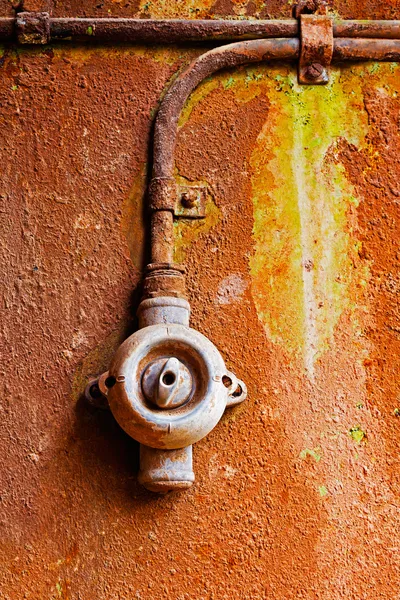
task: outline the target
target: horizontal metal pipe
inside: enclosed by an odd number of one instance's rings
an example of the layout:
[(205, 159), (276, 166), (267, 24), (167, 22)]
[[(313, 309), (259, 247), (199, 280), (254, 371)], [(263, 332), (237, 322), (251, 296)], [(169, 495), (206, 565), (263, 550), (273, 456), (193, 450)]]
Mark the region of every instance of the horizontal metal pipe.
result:
[(365, 38), (388, 39), (400, 39), (400, 20), (385, 21), (383, 20), (335, 20), (333, 26), (334, 37), (341, 38)]
[(15, 27), (15, 18), (0, 18), (0, 41), (13, 41), (15, 37), (14, 31)]
[(365, 39), (339, 38), (334, 40), (333, 61), (355, 61), (364, 60), (387, 61), (400, 61), (400, 40), (372, 39)]
[(238, 20), (183, 20), (113, 19), (92, 19), (88, 18), (76, 19), (50, 19), (50, 34), (52, 40), (64, 40), (118, 42), (153, 43), (164, 44), (209, 41), (223, 41), (268, 38), (288, 38), (297, 36), (299, 29), (298, 20), (278, 20), (260, 21)]
[[(165, 20), (118, 18), (50, 18), (50, 41), (105, 42), (145, 43), (162, 44), (219, 41), (223, 42), (239, 40), (269, 38), (290, 38), (299, 36), (299, 25), (297, 19), (277, 20), (183, 20), (177, 19)], [(355, 38), (400, 39), (400, 20), (391, 21), (375, 20), (366, 21), (354, 20), (334, 20), (333, 27), (334, 38)], [(16, 41), (14, 18), (0, 18), (0, 41)]]

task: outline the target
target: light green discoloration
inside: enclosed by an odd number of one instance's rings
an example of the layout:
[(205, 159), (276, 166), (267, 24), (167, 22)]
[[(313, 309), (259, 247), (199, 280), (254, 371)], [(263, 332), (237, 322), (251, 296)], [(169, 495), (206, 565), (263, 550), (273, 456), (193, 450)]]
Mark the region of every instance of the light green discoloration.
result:
[(223, 83), (224, 89), (228, 89), (232, 87), (235, 83), (235, 81), (234, 77), (230, 77)]
[(94, 34), (93, 27), (91, 26), (90, 25), (87, 29), (86, 33), (88, 34), (86, 35), (90, 35), (90, 36)]
[(328, 494), (328, 490), (325, 485), (322, 485), (318, 487), (319, 494), (321, 497), (322, 498), (327, 496)]
[(302, 459), (306, 459), (308, 455), (309, 456), (313, 458), (317, 463), (321, 460), (322, 456), (321, 448), (317, 447), (318, 448), (311, 449), (307, 448), (301, 451), (300, 454), (300, 458)]
[(366, 439), (366, 433), (362, 430), (360, 426), (356, 426), (352, 428), (351, 428), (349, 432), (349, 433), (351, 437), (355, 442), (359, 444), (364, 440)]
[(352, 238), (348, 215), (350, 206), (359, 203), (352, 186), (346, 179), (344, 169), (336, 160), (336, 150), (339, 139), (344, 138), (350, 143), (358, 146), (362, 145), (368, 128), (367, 116), (364, 108), (360, 77), (333, 71), (329, 86), (298, 86), (295, 73), (277, 73), (271, 69), (265, 75), (262, 86), (271, 104), (269, 117), (260, 135), (252, 156), (255, 253), (250, 262), (253, 284), (252, 289), (259, 316), (270, 339), (303, 360), (306, 372), (313, 380), (316, 361), (328, 347), (341, 314), (347, 307), (351, 308), (351, 290), (356, 278), (368, 276), (364, 269), (354, 272), (354, 265), (357, 261), (358, 242)]

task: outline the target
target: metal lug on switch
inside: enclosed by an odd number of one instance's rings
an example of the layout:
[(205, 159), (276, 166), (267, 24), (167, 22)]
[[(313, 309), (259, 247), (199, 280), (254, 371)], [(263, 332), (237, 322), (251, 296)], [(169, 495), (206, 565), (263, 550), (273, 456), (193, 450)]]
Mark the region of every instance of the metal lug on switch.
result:
[(113, 382), (113, 378), (110, 378), (108, 371), (107, 371), (95, 379), (90, 380), (85, 389), (85, 397), (89, 403), (97, 408), (105, 409), (109, 409), (109, 406), (107, 398), (109, 387)]

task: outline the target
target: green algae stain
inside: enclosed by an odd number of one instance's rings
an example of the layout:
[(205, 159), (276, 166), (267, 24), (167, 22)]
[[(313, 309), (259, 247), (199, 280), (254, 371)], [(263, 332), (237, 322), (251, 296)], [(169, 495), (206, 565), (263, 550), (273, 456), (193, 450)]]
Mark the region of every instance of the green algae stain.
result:
[(321, 448), (317, 447), (318, 448), (312, 449), (306, 448), (300, 452), (300, 458), (304, 460), (305, 459), (309, 456), (313, 458), (317, 463), (321, 460), (322, 456)]
[(356, 426), (352, 428), (351, 428), (349, 432), (350, 437), (358, 444), (359, 444), (366, 439), (366, 433), (362, 430), (360, 426)]
[(328, 347), (340, 315), (350, 302), (349, 291), (354, 275), (354, 261), (358, 246), (352, 238), (348, 218), (349, 207), (358, 203), (353, 188), (346, 179), (344, 168), (336, 161), (336, 147), (341, 138), (357, 146), (362, 144), (368, 129), (367, 116), (363, 107), (362, 81), (357, 75), (332, 72), (328, 86), (298, 86), (294, 72), (278, 73), (270, 68), (261, 85), (271, 104), (268, 119), (260, 133), (251, 158), (254, 213), (254, 229), (255, 252), (250, 262), (252, 281), (252, 291), (259, 317), (270, 339), (301, 359), (310, 378), (314, 378), (315, 362)]
[(319, 494), (322, 499), (328, 495), (328, 490), (325, 485), (322, 485), (318, 487)]
[(235, 81), (234, 77), (230, 77), (224, 82), (223, 87), (224, 85), (224, 89), (228, 89), (232, 87), (235, 83)]

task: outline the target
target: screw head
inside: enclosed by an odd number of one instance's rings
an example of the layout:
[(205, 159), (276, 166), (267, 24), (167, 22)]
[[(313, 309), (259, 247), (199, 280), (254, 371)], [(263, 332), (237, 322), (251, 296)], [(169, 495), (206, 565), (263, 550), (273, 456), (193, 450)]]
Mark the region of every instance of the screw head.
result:
[(306, 67), (305, 72), (306, 77), (312, 80), (314, 80), (321, 76), (324, 70), (324, 68), (321, 64), (317, 63), (314, 63)]

